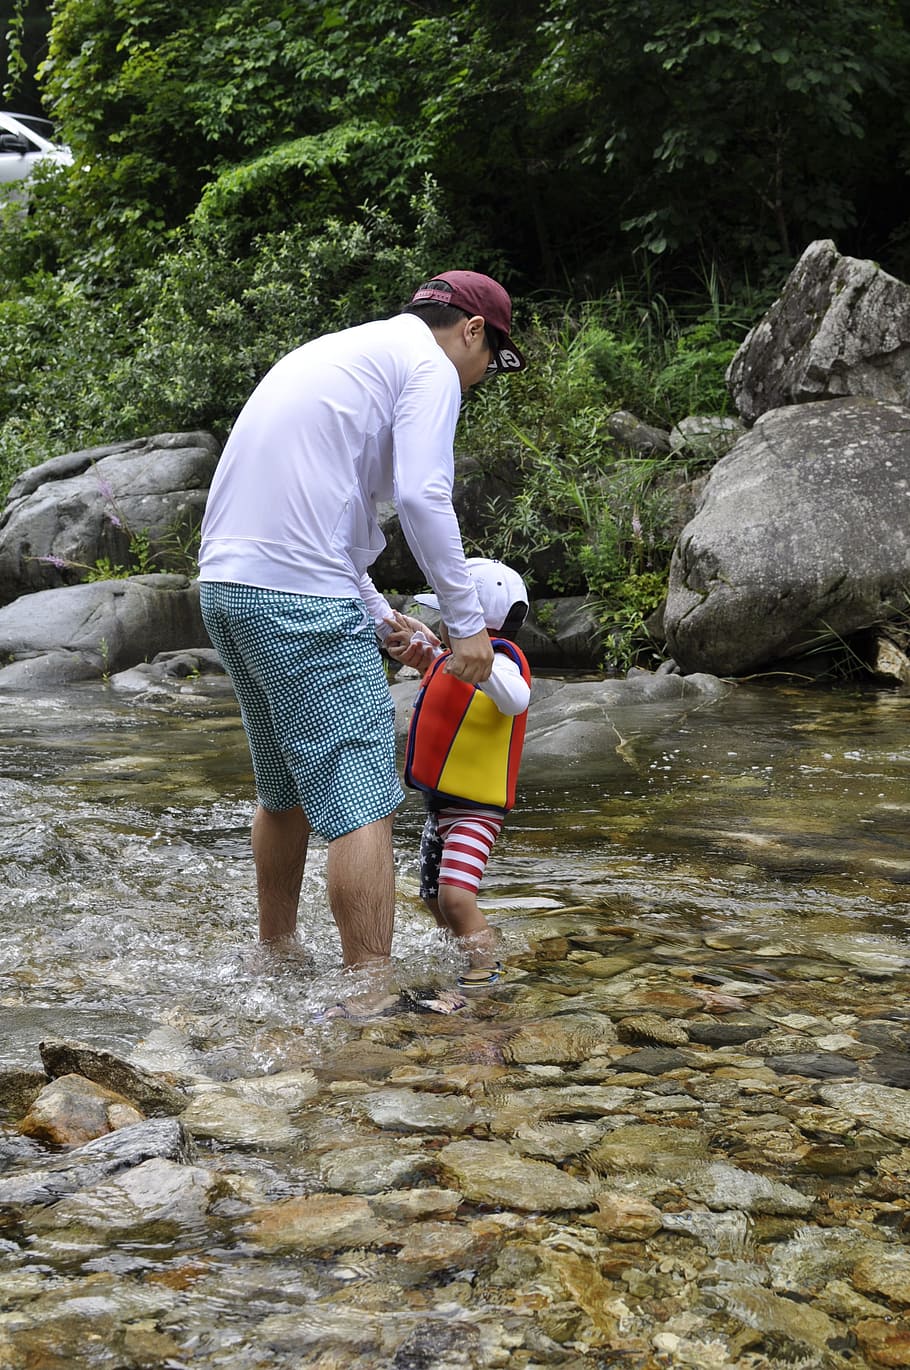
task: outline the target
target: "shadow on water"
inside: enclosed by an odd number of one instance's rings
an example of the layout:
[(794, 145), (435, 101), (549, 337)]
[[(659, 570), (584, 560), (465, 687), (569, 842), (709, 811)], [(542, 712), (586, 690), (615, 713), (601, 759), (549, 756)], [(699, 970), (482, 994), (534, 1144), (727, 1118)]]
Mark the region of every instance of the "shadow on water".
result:
[[(414, 1170), (408, 1189), (451, 1193), (459, 1167), (432, 1168), (454, 1137), (524, 1139), (522, 1153), (592, 1182), (579, 1156), (662, 1107), (678, 1133), (705, 1124), (705, 1153), (764, 1169), (752, 1130), (757, 1108), (789, 1114), (759, 1055), (729, 1061), (733, 1092), (692, 1086), (693, 1061), (673, 1056), (676, 1046), (711, 1040), (706, 1021), (754, 1031), (791, 1032), (790, 1054), (828, 1052), (870, 1071), (870, 1052), (831, 1045), (865, 1018), (909, 1028), (910, 796), (909, 699), (746, 688), (672, 719), (630, 721), (586, 759), (530, 761), (483, 887), (486, 909), (503, 934), (506, 983), (449, 1020), (408, 1015), (366, 1026), (317, 1020), (342, 992), (336, 936), (324, 902), (324, 851), (317, 843), (305, 881), (297, 958), (277, 961), (256, 951), (249, 770), (243, 734), (231, 703), (145, 706), (92, 687), (55, 699), (5, 697), (0, 714), (0, 1071), (40, 1070), (40, 1041), (68, 1037), (211, 1087), (299, 1070), (314, 1073), (321, 1092), (291, 1113), (292, 1133), (258, 1146), (199, 1131), (199, 1154), (220, 1175), (221, 1197), (202, 1218), (95, 1237), (16, 1217), (0, 1234), (0, 1263), (21, 1348), (0, 1365), (343, 1366), (577, 1365), (847, 1366), (865, 1363), (836, 1340), (859, 1314), (828, 1299), (829, 1330), (792, 1327), (773, 1261), (809, 1220), (771, 1202), (745, 1210), (766, 1255), (730, 1259), (670, 1220), (676, 1212), (747, 1221), (736, 1202), (710, 1198), (693, 1180), (655, 1181), (639, 1158), (619, 1188), (667, 1216), (663, 1227), (619, 1232), (564, 1209), (515, 1205), (462, 1177), (467, 1208), (434, 1223), (416, 1206), (405, 1215), (415, 1235), (385, 1242), (367, 1231), (314, 1250), (264, 1234), (268, 1205), (306, 1194), (373, 1195), (369, 1182), (338, 1179), (330, 1155), (393, 1142)], [(394, 950), (400, 984), (450, 983), (461, 962), (424, 916), (416, 889), (421, 803), (410, 794), (397, 820), (398, 913)], [(387, 1117), (363, 1099), (392, 1091), (418, 1100), (486, 1100), (491, 1111), (470, 1125), (410, 1120), (400, 1099)], [(542, 1022), (558, 1038), (581, 1015), (621, 1027), (616, 1048), (521, 1047)], [(796, 1140), (790, 1117), (791, 1165), (772, 1149), (773, 1168), (819, 1204), (825, 1185), (801, 1160), (826, 1137)], [(620, 1088), (621, 1103), (595, 1105), (541, 1102), (542, 1086)], [(7, 1117), (0, 1167), (34, 1165), (41, 1155)], [(819, 1069), (810, 1062), (808, 1079), (789, 1080), (788, 1108), (818, 1106)], [(630, 1073), (623, 1056), (640, 1048), (663, 1050), (665, 1071)], [(850, 1223), (842, 1176), (817, 1230)], [(73, 1358), (71, 1337), (97, 1300), (97, 1340)], [(425, 1239), (451, 1252), (422, 1255), (417, 1233), (431, 1225)], [(902, 1231), (879, 1211), (861, 1221)], [(867, 1078), (907, 1088), (899, 1073)], [(659, 1020), (624, 1032), (636, 1015)]]

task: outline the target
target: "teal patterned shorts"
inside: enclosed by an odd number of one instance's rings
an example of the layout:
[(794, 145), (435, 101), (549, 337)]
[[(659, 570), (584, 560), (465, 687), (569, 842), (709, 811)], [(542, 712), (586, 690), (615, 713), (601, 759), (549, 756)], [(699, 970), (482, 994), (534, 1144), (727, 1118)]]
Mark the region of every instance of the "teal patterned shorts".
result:
[(392, 813), (404, 799), (396, 769), (394, 709), (371, 621), (361, 600), (298, 595), (232, 583), (200, 582), (200, 603), (205, 627), (233, 683), (249, 745), (259, 802), (268, 810), (279, 811), (301, 805), (313, 830), (331, 840)]

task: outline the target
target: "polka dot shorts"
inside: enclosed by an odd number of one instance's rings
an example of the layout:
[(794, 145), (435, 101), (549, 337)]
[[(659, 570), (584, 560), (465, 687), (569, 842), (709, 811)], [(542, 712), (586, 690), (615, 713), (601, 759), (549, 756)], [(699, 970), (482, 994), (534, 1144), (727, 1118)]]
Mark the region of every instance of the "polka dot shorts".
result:
[(200, 582), (200, 602), (205, 627), (234, 685), (250, 749), (259, 802), (273, 812), (301, 805), (313, 830), (331, 840), (392, 813), (404, 799), (396, 769), (394, 707), (369, 616), (361, 600), (298, 595), (232, 583)]

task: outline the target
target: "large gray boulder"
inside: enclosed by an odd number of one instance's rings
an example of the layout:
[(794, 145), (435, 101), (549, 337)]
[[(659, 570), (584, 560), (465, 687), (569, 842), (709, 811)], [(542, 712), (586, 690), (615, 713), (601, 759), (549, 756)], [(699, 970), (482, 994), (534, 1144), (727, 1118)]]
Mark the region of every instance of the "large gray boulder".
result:
[[(6, 508), (0, 516), (0, 604), (5, 604), (25, 593), (71, 585), (84, 579), (87, 570), (105, 557), (112, 565), (147, 570), (175, 569), (174, 559), (181, 538), (192, 541), (192, 532), (199, 525), (221, 446), (209, 433), (173, 433), (65, 454), (26, 471), (12, 486)], [(148, 541), (155, 564), (138, 568), (131, 542), (137, 535)]]
[(795, 656), (889, 618), (903, 605), (910, 580), (910, 408), (869, 398), (850, 398), (767, 412), (712, 470), (698, 511), (683, 531), (673, 555), (664, 623), (668, 652), (684, 671), (706, 671), (721, 675), (741, 675), (778, 659)]
[(22, 690), (34, 686), (45, 687), (101, 678), (132, 666), (159, 651), (178, 650), (208, 642), (199, 607), (198, 583), (182, 575), (154, 575), (103, 581), (25, 595), (0, 610), (0, 691)]
[(762, 413), (788, 405), (852, 395), (863, 395), (910, 405), (910, 287), (884, 272), (874, 262), (842, 256), (831, 240), (818, 240), (809, 245), (790, 275), (778, 300), (744, 340), (726, 372), (729, 390), (739, 413), (749, 425)]

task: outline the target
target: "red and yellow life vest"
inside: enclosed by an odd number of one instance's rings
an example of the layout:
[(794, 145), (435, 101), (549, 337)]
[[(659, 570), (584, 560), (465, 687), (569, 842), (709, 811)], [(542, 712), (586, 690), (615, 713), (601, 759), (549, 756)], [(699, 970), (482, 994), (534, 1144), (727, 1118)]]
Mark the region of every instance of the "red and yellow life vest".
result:
[[(443, 668), (452, 653), (446, 652), (436, 658), (424, 677), (414, 705), (407, 742), (404, 775), (406, 784), (444, 800), (508, 811), (514, 806), (517, 780), (526, 728), (527, 710), (516, 716), (505, 716), (482, 690), (445, 672)], [(505, 652), (516, 661), (527, 684), (531, 683), (529, 666), (522, 651), (506, 639), (492, 639), (493, 650)]]

